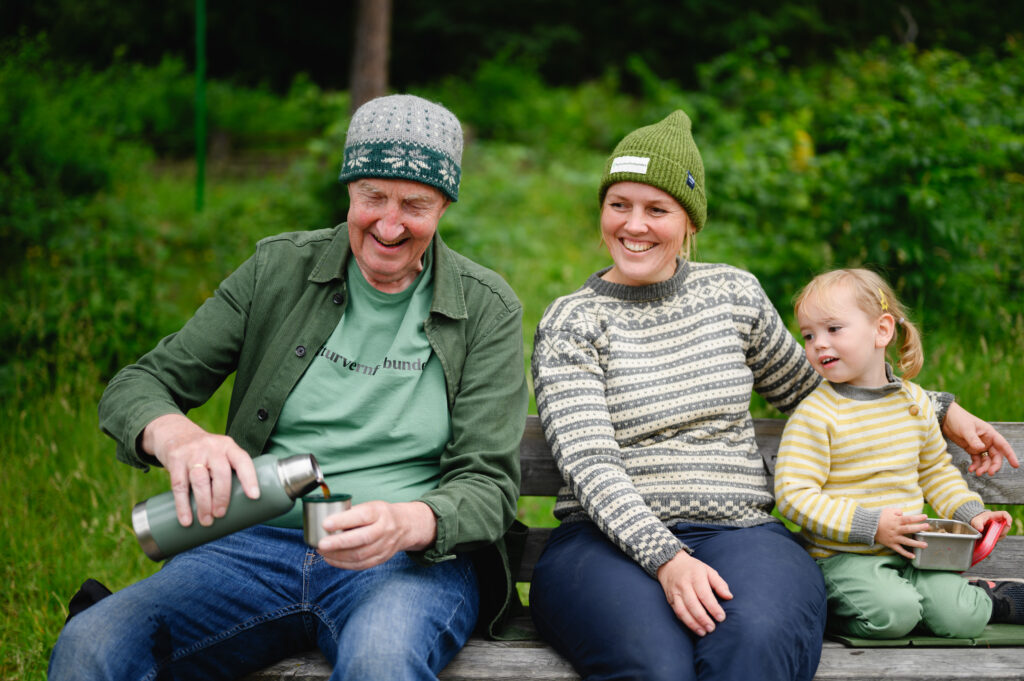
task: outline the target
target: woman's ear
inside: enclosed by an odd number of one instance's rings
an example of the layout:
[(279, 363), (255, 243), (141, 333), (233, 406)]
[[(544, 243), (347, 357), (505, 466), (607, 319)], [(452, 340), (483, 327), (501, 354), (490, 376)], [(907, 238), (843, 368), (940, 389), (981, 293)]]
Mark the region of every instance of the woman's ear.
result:
[(888, 313), (883, 313), (878, 319), (876, 323), (876, 339), (875, 344), (877, 348), (886, 348), (892, 340), (895, 334), (895, 320), (892, 314)]

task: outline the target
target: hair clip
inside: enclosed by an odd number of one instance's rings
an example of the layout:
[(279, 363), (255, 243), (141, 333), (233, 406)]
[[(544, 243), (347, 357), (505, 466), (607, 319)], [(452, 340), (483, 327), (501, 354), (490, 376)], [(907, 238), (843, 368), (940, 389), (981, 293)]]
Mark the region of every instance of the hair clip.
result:
[(904, 320), (906, 319), (902, 317), (898, 319), (897, 324), (901, 326), (903, 326), (906, 320)]
[(881, 288), (878, 288), (879, 297), (880, 303), (881, 308), (883, 312), (888, 312), (888, 304), (885, 296)]

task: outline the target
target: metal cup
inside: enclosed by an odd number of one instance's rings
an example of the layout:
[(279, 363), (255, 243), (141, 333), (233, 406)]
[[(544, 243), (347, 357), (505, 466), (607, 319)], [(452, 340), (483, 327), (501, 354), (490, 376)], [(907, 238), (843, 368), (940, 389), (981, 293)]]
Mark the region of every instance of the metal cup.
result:
[(323, 527), (324, 520), (331, 515), (351, 508), (351, 495), (345, 494), (335, 494), (328, 497), (318, 496), (306, 497), (302, 498), (303, 506), (303, 519), (304, 539), (307, 544), (314, 548), (318, 547), (320, 541), (329, 534)]

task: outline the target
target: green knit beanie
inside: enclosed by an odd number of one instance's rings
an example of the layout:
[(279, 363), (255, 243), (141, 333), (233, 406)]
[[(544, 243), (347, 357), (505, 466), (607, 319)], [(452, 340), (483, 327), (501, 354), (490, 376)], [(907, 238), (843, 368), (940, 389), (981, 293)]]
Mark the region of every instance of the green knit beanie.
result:
[(677, 110), (658, 123), (638, 129), (627, 135), (616, 147), (606, 163), (598, 196), (602, 204), (609, 187), (614, 183), (628, 181), (651, 185), (666, 192), (676, 199), (685, 210), (698, 231), (704, 226), (707, 214), (703, 161), (691, 134), (691, 120), (683, 110)]

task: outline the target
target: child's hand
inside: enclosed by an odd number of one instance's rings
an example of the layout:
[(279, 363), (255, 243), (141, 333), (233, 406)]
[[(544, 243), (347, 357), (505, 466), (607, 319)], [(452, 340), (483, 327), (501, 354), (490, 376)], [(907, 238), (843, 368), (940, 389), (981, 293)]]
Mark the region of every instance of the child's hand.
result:
[(875, 536), (875, 541), (888, 547), (905, 558), (914, 559), (914, 553), (906, 547), (915, 547), (924, 548), (928, 545), (922, 541), (913, 539), (911, 535), (928, 529), (927, 516), (923, 514), (908, 515), (904, 516), (902, 511), (894, 507), (890, 507), (882, 510)]
[(980, 532), (984, 533), (986, 525), (990, 522), (1002, 519), (1006, 521), (1005, 525), (999, 539), (1006, 536), (1012, 523), (1012, 518), (1008, 512), (1004, 511), (985, 511), (975, 516), (970, 522), (971, 526)]

